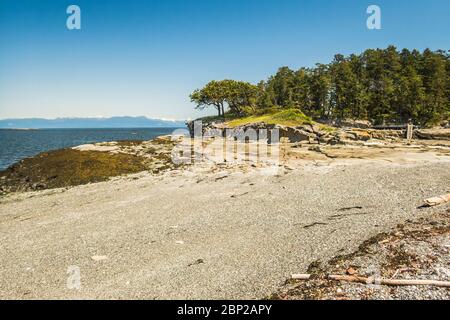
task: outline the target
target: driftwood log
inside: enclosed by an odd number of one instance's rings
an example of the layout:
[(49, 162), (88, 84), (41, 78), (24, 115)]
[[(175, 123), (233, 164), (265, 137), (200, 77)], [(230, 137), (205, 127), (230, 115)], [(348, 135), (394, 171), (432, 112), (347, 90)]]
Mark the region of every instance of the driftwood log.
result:
[[(337, 281), (350, 282), (365, 284), (372, 284), (392, 286), (429, 286), (446, 287), (450, 287), (450, 281), (425, 280), (411, 279), (399, 280), (401, 279), (379, 279), (371, 277), (368, 278), (354, 275), (349, 276), (345, 275), (328, 275), (323, 278), (325, 279)], [(310, 280), (312, 275), (308, 274), (295, 274), (291, 276), (293, 280)]]
[(450, 202), (450, 194), (446, 194), (448, 195), (444, 195), (437, 197), (430, 198), (425, 200), (425, 204), (430, 207), (444, 204), (448, 202)]

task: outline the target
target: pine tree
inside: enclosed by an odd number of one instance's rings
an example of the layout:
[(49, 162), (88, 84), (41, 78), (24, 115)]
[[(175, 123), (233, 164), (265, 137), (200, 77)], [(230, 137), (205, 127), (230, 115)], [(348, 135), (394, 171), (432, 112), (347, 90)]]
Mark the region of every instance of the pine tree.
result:
[(334, 60), (330, 68), (331, 80), (331, 90), (330, 103), (333, 109), (332, 112), (335, 119), (342, 120), (352, 115), (352, 110), (354, 110), (357, 104), (358, 94), (358, 83), (349, 61), (345, 59), (343, 55), (336, 55)]
[(367, 81), (367, 76), (364, 64), (361, 57), (356, 55), (352, 54), (349, 59), (350, 66), (354, 75), (355, 75), (356, 81), (354, 85), (355, 95), (355, 102), (351, 106), (351, 118), (354, 120), (363, 119), (367, 119), (368, 97), (367, 89), (365, 85)]
[(292, 92), (294, 73), (290, 68), (286, 67), (281, 67), (278, 71), (273, 77), (269, 79), (268, 84), (272, 92), (273, 90), (275, 101), (275, 105), (283, 107), (292, 107), (293, 103), (292, 98)]
[(305, 112), (311, 111), (310, 106), (311, 108), (311, 101), (309, 83), (309, 72), (306, 68), (302, 68), (294, 73), (292, 87), (292, 100), (295, 107)]
[(425, 102), (419, 113), (419, 118), (423, 124), (432, 124), (440, 121), (448, 111), (448, 79), (446, 58), (439, 53), (435, 53), (430, 50), (426, 49), (423, 54), (423, 70), (422, 68), (425, 93)]
[(420, 54), (416, 51), (411, 52), (405, 48), (400, 55), (402, 67), (399, 78), (399, 84), (397, 93), (398, 97), (397, 104), (397, 108), (395, 112), (397, 120), (404, 123), (411, 121), (417, 123), (419, 122), (419, 112), (424, 103), (425, 95), (422, 78), (419, 73), (420, 59)]
[(330, 83), (331, 81), (329, 73), (329, 66), (322, 64), (317, 64), (313, 70), (310, 79), (310, 89), (312, 105), (312, 110), (311, 115), (325, 119), (329, 119), (331, 117), (330, 92)]
[(282, 67), (266, 81), (261, 81), (256, 87), (248, 83), (231, 80), (212, 81), (201, 90), (197, 90), (191, 95), (192, 101), (196, 102), (199, 108), (214, 106), (220, 115), (224, 115), (224, 105), (228, 106), (231, 112), (241, 115), (246, 108), (258, 113), (256, 107), (263, 110), (271, 107), (288, 108), (297, 108), (315, 118), (342, 120), (348, 118), (369, 120), (376, 124), (412, 121), (417, 124), (429, 126), (450, 118), (450, 68), (449, 51), (432, 51), (427, 49), (422, 53), (416, 50), (403, 49), (400, 53), (393, 45), (385, 49), (367, 50), (360, 55), (345, 56), (337, 54), (331, 64), (318, 64), (313, 68), (302, 68), (295, 72), (287, 67)]

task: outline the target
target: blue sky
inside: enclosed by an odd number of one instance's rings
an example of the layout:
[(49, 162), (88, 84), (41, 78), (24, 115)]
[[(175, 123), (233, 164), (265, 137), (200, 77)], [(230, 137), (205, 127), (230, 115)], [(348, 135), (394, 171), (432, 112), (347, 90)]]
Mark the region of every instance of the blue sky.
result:
[[(188, 97), (189, 93), (212, 79), (230, 78), (254, 82), (265, 79), (280, 67), (285, 65), (295, 68), (329, 62), (335, 53), (358, 53), (368, 48), (383, 47), (393, 44), (400, 48), (435, 49), (450, 49), (450, 0), (415, 1), (411, 0), (344, 0), (336, 1), (314, 0), (151, 0), (68, 1), (56, 0), (0, 0), (0, 118), (53, 117), (86, 117), (124, 115), (142, 115), (159, 118), (181, 119), (197, 117), (205, 113), (194, 111)], [(366, 25), (366, 8), (373, 3), (381, 7), (382, 13), (382, 30), (367, 30)], [(71, 3), (81, 7), (81, 30), (67, 30), (66, 25), (66, 9)]]

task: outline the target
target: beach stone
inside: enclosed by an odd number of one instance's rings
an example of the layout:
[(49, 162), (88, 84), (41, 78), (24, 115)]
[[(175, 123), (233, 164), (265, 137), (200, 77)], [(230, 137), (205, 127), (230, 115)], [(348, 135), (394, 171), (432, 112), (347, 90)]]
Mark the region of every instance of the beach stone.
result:
[(95, 261), (103, 261), (108, 259), (108, 257), (106, 256), (99, 256), (95, 255), (97, 256), (92, 256), (91, 259)]
[(46, 184), (42, 183), (36, 183), (32, 184), (32, 189), (37, 190), (43, 190), (47, 188)]

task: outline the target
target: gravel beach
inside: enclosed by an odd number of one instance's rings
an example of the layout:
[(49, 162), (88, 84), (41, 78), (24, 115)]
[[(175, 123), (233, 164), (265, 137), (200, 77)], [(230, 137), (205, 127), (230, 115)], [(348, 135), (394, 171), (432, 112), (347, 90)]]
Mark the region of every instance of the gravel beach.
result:
[[(450, 192), (450, 157), (430, 152), (423, 155), (402, 153), (402, 159), (397, 158), (336, 160), (319, 162), (298, 160), (281, 167), (277, 175), (268, 175), (253, 167), (239, 169), (223, 166), (210, 167), (198, 165), (157, 175), (142, 173), (113, 179), (109, 181), (67, 188), (6, 195), (0, 199), (0, 299), (10, 299), (259, 299), (268, 297), (280, 288), (293, 273), (304, 273), (313, 261), (325, 261), (339, 254), (351, 253), (365, 240), (381, 232), (386, 232), (408, 219), (426, 217), (446, 209), (448, 204), (438, 208), (418, 209), (426, 198)], [(79, 270), (80, 287), (69, 286), (74, 270)], [(345, 209), (357, 207), (356, 211)]]

